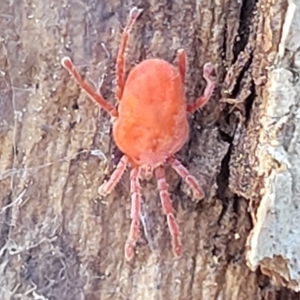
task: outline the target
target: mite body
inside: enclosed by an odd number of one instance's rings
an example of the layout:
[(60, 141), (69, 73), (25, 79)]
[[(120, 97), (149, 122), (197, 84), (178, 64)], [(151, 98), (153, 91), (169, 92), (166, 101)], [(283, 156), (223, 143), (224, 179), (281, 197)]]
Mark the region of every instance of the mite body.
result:
[(187, 119), (186, 104), (182, 80), (178, 71), (170, 64), (165, 61), (158, 59), (150, 59), (142, 62), (132, 69), (125, 84), (124, 91), (119, 106), (119, 115), (114, 127), (113, 133), (115, 141), (120, 150), (130, 158), (130, 162), (136, 166), (144, 166), (153, 169), (165, 162), (166, 158), (180, 150), (183, 145), (187, 140), (189, 127)]
[(83, 90), (105, 110), (112, 116), (116, 117), (113, 129), (114, 140), (119, 148), (124, 154), (108, 181), (99, 188), (99, 192), (104, 195), (110, 193), (118, 182), (129, 164), (130, 168), (131, 216), (132, 220), (129, 235), (125, 247), (125, 257), (129, 260), (134, 256), (134, 247), (139, 234), (141, 206), (140, 208), (141, 196), (139, 179), (150, 179), (154, 174), (157, 180), (163, 213), (167, 216), (168, 226), (171, 234), (173, 251), (176, 256), (180, 256), (182, 252), (179, 229), (173, 213), (172, 203), (168, 191), (168, 186), (165, 179), (164, 165), (169, 164), (191, 187), (196, 198), (203, 198), (204, 194), (202, 189), (198, 184), (196, 180), (188, 171), (173, 155), (181, 148), (186, 141), (189, 133), (188, 114), (193, 112), (207, 103), (211, 96), (215, 86), (215, 81), (213, 65), (209, 63), (204, 65), (203, 74), (207, 84), (203, 95), (192, 104), (187, 104), (184, 89), (186, 66), (186, 52), (182, 49), (178, 50), (178, 68), (161, 59), (147, 59), (136, 65), (125, 80), (125, 51), (130, 31), (141, 11), (135, 7), (130, 12), (128, 21), (123, 33), (117, 58), (116, 71), (117, 81), (116, 96), (118, 100), (118, 108), (111, 105), (86, 82), (82, 78), (70, 59), (66, 56), (62, 60), (62, 64), (74, 77)]

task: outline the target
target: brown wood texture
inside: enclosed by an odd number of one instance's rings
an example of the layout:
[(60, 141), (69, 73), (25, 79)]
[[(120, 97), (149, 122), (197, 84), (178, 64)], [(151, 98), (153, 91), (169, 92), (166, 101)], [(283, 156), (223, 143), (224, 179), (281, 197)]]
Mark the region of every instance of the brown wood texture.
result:
[[(75, 299), (185, 300), (300, 299), (298, 294), (279, 286), (275, 287), (272, 281), (258, 270), (252, 272), (246, 265), (246, 242), (253, 225), (252, 218), (260, 199), (257, 190), (262, 188), (258, 175), (250, 168), (255, 155), (256, 123), (266, 79), (266, 71), (271, 63), (268, 55), (277, 51), (288, 1), (249, 0), (193, 1), (167, 0), (111, 1), (97, 0), (1, 0), (0, 11), (0, 204), (0, 299)], [(145, 58), (158, 57), (176, 64), (176, 50), (182, 47), (186, 49), (188, 57), (188, 72), (186, 78), (186, 95), (190, 103), (203, 91), (202, 65), (209, 60), (216, 65), (218, 86), (211, 101), (190, 119), (191, 132), (189, 140), (177, 156), (203, 186), (207, 197), (202, 201), (193, 203), (189, 189), (172, 170), (166, 170), (169, 188), (182, 234), (183, 255), (179, 260), (173, 257), (166, 220), (162, 213), (155, 181), (143, 182), (143, 224), (133, 260), (129, 263), (124, 260), (124, 247), (130, 224), (129, 178), (127, 172), (114, 192), (106, 198), (99, 197), (97, 190), (101, 183), (108, 178), (121, 155), (112, 139), (110, 118), (80, 90), (74, 81), (60, 65), (60, 59), (66, 55), (70, 56), (83, 74), (102, 94), (109, 102), (114, 103), (115, 79), (115, 61), (121, 33), (130, 9), (135, 4), (144, 10), (132, 32), (127, 53), (127, 70)]]

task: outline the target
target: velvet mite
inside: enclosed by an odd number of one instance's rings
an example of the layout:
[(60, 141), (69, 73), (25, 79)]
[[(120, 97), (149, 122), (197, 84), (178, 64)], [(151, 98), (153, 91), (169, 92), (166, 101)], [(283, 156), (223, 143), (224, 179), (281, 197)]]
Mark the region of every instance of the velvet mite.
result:
[(140, 224), (141, 196), (140, 179), (148, 179), (155, 175), (157, 181), (163, 212), (166, 216), (169, 229), (172, 239), (173, 252), (177, 257), (182, 254), (179, 228), (173, 213), (172, 203), (168, 191), (168, 185), (165, 178), (164, 166), (168, 164), (187, 182), (193, 191), (196, 198), (204, 198), (204, 192), (195, 179), (183, 165), (175, 158), (174, 154), (179, 151), (187, 140), (189, 132), (188, 116), (207, 103), (211, 96), (215, 87), (214, 66), (210, 63), (206, 63), (203, 68), (203, 76), (207, 83), (204, 94), (192, 104), (187, 104), (184, 87), (186, 68), (186, 52), (182, 49), (178, 50), (178, 68), (161, 59), (147, 59), (133, 67), (126, 79), (125, 76), (125, 52), (130, 32), (142, 10), (135, 7), (131, 9), (127, 23), (123, 32), (116, 62), (116, 97), (118, 101), (117, 107), (110, 104), (83, 79), (69, 57), (64, 57), (61, 61), (62, 65), (75, 79), (81, 88), (107, 112), (116, 119), (113, 125), (113, 135), (116, 145), (124, 154), (108, 181), (99, 188), (99, 192), (103, 195), (110, 193), (121, 178), (128, 165), (131, 167), (130, 175), (131, 209), (131, 223), (130, 232), (125, 247), (125, 256), (128, 261), (133, 257), (135, 244), (138, 238)]

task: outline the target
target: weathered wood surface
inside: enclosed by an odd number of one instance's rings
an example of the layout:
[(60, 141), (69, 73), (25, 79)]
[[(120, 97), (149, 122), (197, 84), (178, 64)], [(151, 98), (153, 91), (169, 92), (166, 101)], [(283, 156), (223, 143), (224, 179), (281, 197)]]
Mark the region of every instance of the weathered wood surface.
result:
[[(283, 243), (292, 237), (291, 232), (282, 233), (274, 245), (284, 244), (283, 249), (263, 247), (271, 245), (270, 234), (264, 236), (259, 222), (267, 223), (259, 217), (272, 190), (280, 196), (279, 171), (287, 164), (268, 152), (271, 158), (258, 153), (260, 138), (268, 145), (265, 134), (272, 131), (264, 117), (274, 99), (288, 101), (293, 113), (286, 107), (275, 116), (275, 122), (280, 128), (281, 112), (289, 120), (296, 119), (298, 95), (288, 96), (286, 92), (295, 88), (299, 65), (296, 47), (290, 46), (281, 56), (277, 56), (288, 5), (287, 1), (248, 0), (202, 1), (82, 1), (78, 0), (60, 1), (12, 1), (2, 0), (0, 8), (1, 39), (0, 56), (0, 197), (1, 201), (0, 276), (0, 299), (200, 299), (204, 300), (217, 299), (299, 299), (299, 295), (284, 288), (275, 288), (269, 278), (257, 270), (251, 272), (247, 265), (254, 268), (262, 262), (264, 272), (275, 279), (275, 283), (297, 289), (300, 280), (288, 259), (295, 258), (295, 254), (286, 255), (290, 245), (295, 250), (299, 236), (297, 228), (293, 228), (293, 243), (287, 245)], [(176, 50), (182, 46), (187, 50), (189, 67), (186, 83), (187, 99), (192, 102), (203, 90), (202, 67), (206, 61), (211, 61), (217, 66), (218, 84), (214, 97), (205, 108), (190, 120), (191, 128), (190, 140), (177, 156), (201, 182), (208, 197), (198, 203), (191, 202), (189, 190), (173, 171), (167, 171), (170, 190), (182, 234), (184, 256), (176, 260), (172, 254), (166, 220), (162, 214), (155, 182), (143, 183), (143, 230), (137, 246), (135, 259), (129, 263), (125, 262), (123, 250), (130, 224), (129, 182), (127, 173), (112, 195), (104, 199), (98, 197), (97, 188), (111, 172), (120, 155), (111, 139), (111, 124), (108, 116), (80, 90), (60, 64), (61, 57), (69, 54), (80, 69), (110, 102), (114, 102), (114, 80), (115, 60), (122, 28), (132, 5), (137, 5), (145, 10), (133, 30), (129, 44), (127, 65), (128, 69), (146, 57), (160, 57), (176, 64)], [(297, 161), (289, 160), (294, 167), (290, 172), (289, 192), (297, 190)], [(277, 197), (275, 208), (286, 209), (291, 201), (296, 204), (297, 194), (293, 199), (288, 197), (283, 206), (279, 204), (283, 199)], [(282, 255), (286, 268), (280, 272), (272, 255)], [(298, 215), (296, 206), (290, 215), (290, 222)], [(283, 225), (284, 219), (280, 218), (275, 221)], [(269, 229), (276, 233), (273, 222)], [(274, 85), (277, 79), (283, 88)], [(297, 29), (296, 21), (292, 27)], [(294, 40), (297, 46), (297, 34)]]
[[(256, 109), (253, 110), (257, 117), (256, 126), (258, 126), (257, 144), (254, 151), (256, 158), (256, 162), (251, 168), (256, 174), (258, 185), (262, 187), (259, 192), (260, 203), (254, 218), (254, 227), (248, 239), (249, 250), (247, 256), (249, 265), (253, 270), (260, 264), (262, 272), (271, 276), (277, 284), (285, 285), (297, 291), (300, 291), (300, 267), (299, 254), (300, 231), (296, 221), (300, 218), (299, 166), (300, 162), (298, 147), (300, 142), (299, 137), (299, 109), (300, 93), (299, 78), (300, 16), (300, 2), (290, 1), (285, 12), (281, 28), (280, 43), (276, 42), (276, 31), (271, 31), (264, 43), (264, 50), (268, 55), (271, 67), (267, 71), (268, 79), (262, 91), (262, 97), (256, 103)], [(265, 17), (265, 24), (269, 24), (271, 29), (275, 20)], [(281, 15), (280, 11), (272, 8), (274, 15)]]

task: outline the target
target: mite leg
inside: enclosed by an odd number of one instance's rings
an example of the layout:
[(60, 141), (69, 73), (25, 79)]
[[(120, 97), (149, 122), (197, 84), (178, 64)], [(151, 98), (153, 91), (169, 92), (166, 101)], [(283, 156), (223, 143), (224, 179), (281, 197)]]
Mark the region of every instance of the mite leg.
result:
[(115, 186), (120, 180), (128, 164), (128, 157), (124, 155), (119, 162), (116, 167), (109, 180), (100, 186), (98, 190), (99, 194), (103, 195), (104, 196), (108, 194), (113, 190)]
[(186, 51), (183, 49), (179, 49), (177, 52), (178, 61), (178, 65), (179, 71), (181, 78), (183, 85), (185, 81), (186, 69), (186, 63), (187, 59), (186, 56)]
[(176, 158), (172, 157), (170, 157), (167, 161), (171, 166), (184, 180), (191, 188), (193, 190), (195, 197), (199, 199), (203, 199), (204, 197), (204, 193), (202, 189), (199, 185), (195, 177), (192, 176), (189, 172)]
[(159, 192), (162, 205), (163, 213), (167, 216), (167, 220), (169, 229), (172, 239), (172, 246), (174, 254), (179, 257), (182, 253), (179, 229), (177, 222), (173, 213), (173, 209), (171, 200), (168, 191), (168, 186), (166, 182), (165, 175), (164, 167), (163, 166), (159, 166), (159, 167), (155, 169), (155, 174), (157, 179), (158, 187)]
[(130, 182), (131, 204), (131, 220), (132, 218), (131, 225), (129, 235), (125, 245), (125, 257), (127, 260), (131, 260), (134, 254), (134, 249), (137, 238), (138, 240), (140, 222), (141, 202), (141, 197), (139, 180), (138, 173), (139, 173), (138, 168), (133, 168), (130, 174)]
[(212, 95), (213, 91), (215, 87), (216, 79), (214, 75), (214, 66), (210, 63), (206, 63), (203, 68), (203, 76), (207, 83), (207, 85), (204, 91), (204, 94), (200, 97), (193, 103), (187, 105), (187, 111), (191, 113), (195, 112), (195, 111), (203, 106), (208, 102)]
[(128, 20), (123, 32), (119, 49), (117, 57), (116, 68), (116, 79), (117, 85), (116, 92), (116, 96), (118, 100), (121, 100), (125, 83), (125, 52), (130, 32), (134, 24), (142, 11), (143, 10), (136, 8), (138, 7), (133, 7), (130, 12)]
[(118, 115), (117, 109), (105, 100), (101, 95), (94, 91), (93, 87), (82, 78), (75, 66), (69, 57), (63, 57), (61, 61), (62, 66), (69, 71), (69, 72), (74, 78), (82, 89), (95, 101), (106, 111), (112, 116), (113, 116), (117, 117)]

